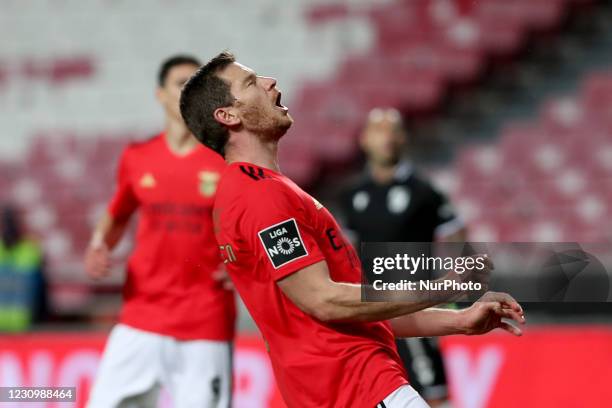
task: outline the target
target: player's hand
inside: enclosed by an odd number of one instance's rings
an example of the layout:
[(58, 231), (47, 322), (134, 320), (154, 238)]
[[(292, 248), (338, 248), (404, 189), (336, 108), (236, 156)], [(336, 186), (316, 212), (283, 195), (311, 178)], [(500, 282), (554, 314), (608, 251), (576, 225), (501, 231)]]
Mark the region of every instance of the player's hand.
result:
[(103, 243), (91, 244), (87, 247), (85, 255), (85, 267), (87, 275), (91, 278), (97, 280), (105, 277), (110, 274), (110, 268), (111, 264), (110, 259), (110, 252), (107, 245)]
[(223, 265), (221, 265), (217, 270), (213, 272), (212, 276), (214, 280), (220, 283), (224, 289), (229, 290), (233, 290), (234, 288), (233, 282), (231, 280), (227, 271)]
[[(498, 328), (505, 330), (514, 335), (518, 336), (522, 336), (522, 330), (516, 325), (525, 325), (525, 319), (522, 308), (516, 300), (508, 294), (497, 292), (488, 292), (476, 302), (468, 308), (461, 311), (462, 319), (462, 333), (469, 335), (474, 335), (483, 334)], [(501, 319), (507, 319), (510, 321), (505, 321)]]

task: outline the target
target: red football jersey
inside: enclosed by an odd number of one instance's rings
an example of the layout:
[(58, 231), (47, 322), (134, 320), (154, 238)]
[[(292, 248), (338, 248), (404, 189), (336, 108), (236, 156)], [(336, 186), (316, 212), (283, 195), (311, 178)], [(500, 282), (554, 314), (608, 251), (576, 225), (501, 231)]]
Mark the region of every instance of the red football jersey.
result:
[(214, 211), (215, 233), (232, 280), (269, 346), (269, 352), (279, 388), (289, 407), (371, 408), (400, 386), (407, 383), (406, 375), (396, 350), (392, 330), (387, 322), (361, 323), (325, 323), (301, 311), (278, 287), (277, 281), (309, 265), (325, 260), (334, 281), (356, 283), (361, 282), (360, 263), (353, 248), (343, 237), (338, 225), (330, 213), (318, 202), (281, 174), (246, 163), (231, 163), (222, 175), (217, 194)]
[(235, 322), (235, 305), (233, 293), (226, 290), (210, 275), (219, 267), (221, 260), (213, 232), (212, 208), (218, 180), (226, 166), (221, 157), (214, 152), (198, 144), (194, 150), (185, 156), (178, 156), (171, 152), (163, 134), (144, 142), (132, 144), (125, 149), (120, 162), (116, 192), (109, 206), (110, 215), (117, 218), (128, 217), (138, 208), (139, 218), (135, 246), (127, 265), (127, 274), (124, 290), (124, 303), (120, 318), (121, 323), (140, 329), (174, 337), (181, 340), (204, 339), (225, 341), (233, 339)]

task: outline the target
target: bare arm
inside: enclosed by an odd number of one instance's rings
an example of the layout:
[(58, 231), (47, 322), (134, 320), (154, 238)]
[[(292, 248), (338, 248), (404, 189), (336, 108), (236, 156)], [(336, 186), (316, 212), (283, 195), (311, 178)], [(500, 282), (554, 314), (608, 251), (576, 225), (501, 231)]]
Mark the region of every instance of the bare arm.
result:
[(124, 233), (128, 224), (129, 216), (122, 219), (116, 219), (106, 212), (94, 229), (91, 239), (86, 251), (85, 258), (85, 265), (87, 274), (94, 279), (98, 279), (107, 276), (110, 271), (110, 251), (117, 245)]
[(433, 308), (429, 308), (412, 314), (402, 316), (389, 320), (394, 333), (396, 337), (428, 337), (458, 334), (463, 334), (463, 321), (460, 311), (447, 309)]
[(122, 237), (127, 227), (129, 220), (129, 216), (122, 220), (111, 216), (107, 211), (95, 226), (90, 243), (97, 245), (103, 242), (111, 251), (115, 247)]
[(320, 261), (276, 282), (284, 294), (304, 312), (313, 316), (322, 321), (381, 321), (416, 312), (448, 301), (449, 297), (438, 301), (430, 300), (424, 291), (422, 297), (415, 293), (415, 299), (424, 299), (407, 302), (363, 302), (361, 298), (362, 285), (356, 284), (334, 282), (330, 277), (326, 261)]
[(468, 308), (460, 310), (456, 310), (433, 308), (427, 309), (411, 314), (398, 317), (389, 321), (396, 337), (428, 337), (461, 334), (471, 335), (476, 334), (483, 334), (496, 328), (500, 328), (518, 336), (522, 334), (521, 329), (510, 323), (501, 320), (503, 318), (508, 319), (520, 325), (526, 324), (521, 306), (509, 295), (504, 293), (488, 292), (477, 302)]

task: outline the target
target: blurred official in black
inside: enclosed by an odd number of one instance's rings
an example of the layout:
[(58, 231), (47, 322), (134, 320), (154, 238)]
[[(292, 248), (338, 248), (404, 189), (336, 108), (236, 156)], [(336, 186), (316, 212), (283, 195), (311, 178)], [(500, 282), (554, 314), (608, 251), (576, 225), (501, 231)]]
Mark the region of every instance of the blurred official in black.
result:
[[(400, 113), (394, 109), (375, 109), (370, 112), (360, 138), (360, 145), (366, 156), (367, 164), (359, 180), (342, 194), (340, 202), (344, 226), (353, 234), (354, 242), (411, 242), (464, 241), (465, 229), (446, 197), (434, 189), (429, 182), (417, 173), (410, 162), (404, 156), (407, 136)], [(408, 372), (411, 384), (427, 401), (432, 407), (443, 406), (448, 398), (445, 372), (436, 339), (432, 338), (397, 339), (398, 350)]]

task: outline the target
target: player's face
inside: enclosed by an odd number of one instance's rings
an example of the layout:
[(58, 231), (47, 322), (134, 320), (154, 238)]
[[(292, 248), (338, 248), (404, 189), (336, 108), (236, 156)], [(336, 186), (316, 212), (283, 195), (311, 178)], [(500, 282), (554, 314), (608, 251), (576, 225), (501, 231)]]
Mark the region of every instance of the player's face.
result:
[(395, 164), (400, 158), (405, 145), (406, 136), (399, 120), (392, 115), (383, 115), (382, 117), (374, 119), (370, 119), (363, 132), (361, 140), (361, 145), (369, 161), (372, 161), (384, 165)]
[(179, 102), (180, 104), (180, 97), (183, 86), (191, 76), (195, 73), (198, 68), (198, 66), (191, 64), (181, 64), (173, 67), (168, 71), (164, 85), (158, 88), (157, 93), (157, 97), (164, 109), (167, 116), (174, 120), (182, 122), (183, 120), (180, 111)]
[(276, 79), (268, 77), (259, 76), (251, 69), (238, 63), (232, 63), (220, 73), (220, 77), (231, 84), (231, 92), (235, 99), (234, 107), (241, 124), (245, 129), (266, 139), (277, 140), (285, 134), (293, 122), (287, 108), (281, 104), (281, 93), (276, 87)]

